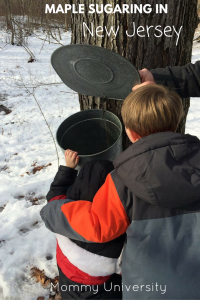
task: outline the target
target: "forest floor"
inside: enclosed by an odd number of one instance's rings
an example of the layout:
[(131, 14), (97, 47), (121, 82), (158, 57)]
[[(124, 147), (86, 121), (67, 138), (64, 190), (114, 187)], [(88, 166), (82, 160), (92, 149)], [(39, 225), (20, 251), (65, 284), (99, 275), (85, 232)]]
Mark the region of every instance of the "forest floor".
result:
[[(47, 300), (50, 296), (50, 281), (56, 283), (58, 273), (55, 254), (56, 244), (55, 235), (44, 226), (39, 213), (46, 201), (45, 196), (58, 168), (58, 161), (54, 143), (46, 121), (49, 125), (54, 137), (59, 124), (65, 119), (79, 110), (78, 95), (63, 84), (51, 66), (50, 57), (53, 51), (61, 45), (45, 42), (33, 35), (28, 38), (28, 47), (35, 56), (36, 61), (28, 63), (30, 56), (24, 48), (19, 46), (6, 44), (5, 32), (1, 31), (0, 36), (0, 77), (1, 81), (0, 100), (0, 223), (0, 299), (11, 300)], [(186, 133), (197, 135), (200, 139), (200, 99), (192, 97), (186, 128)], [(192, 61), (200, 60), (200, 43), (194, 42)], [(62, 34), (62, 44), (69, 44), (71, 36), (70, 31)], [(59, 163), (64, 165), (64, 156), (58, 147)], [(41, 113), (41, 109), (45, 117)]]

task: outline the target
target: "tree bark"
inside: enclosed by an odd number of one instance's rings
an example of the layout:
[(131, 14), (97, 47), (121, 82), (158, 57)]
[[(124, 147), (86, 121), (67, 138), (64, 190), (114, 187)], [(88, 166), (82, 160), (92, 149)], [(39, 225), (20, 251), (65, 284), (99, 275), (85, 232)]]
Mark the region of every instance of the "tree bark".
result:
[[(159, 0), (161, 1), (154, 0), (144, 1), (140, 0), (136, 1), (126, 0), (70, 0), (70, 4), (84, 4), (86, 8), (85, 13), (72, 14), (72, 44), (82, 44), (95, 45), (101, 47), (107, 48), (121, 55), (126, 58), (138, 69), (146, 68), (149, 69), (160, 67), (173, 66), (181, 66), (186, 64), (191, 61), (192, 46), (194, 33), (198, 23), (197, 10), (197, 0)], [(151, 4), (153, 8), (157, 4), (168, 5), (169, 8), (168, 13), (156, 14), (154, 9), (150, 14), (120, 14), (118, 13), (114, 14), (98, 13), (88, 14), (89, 4), (112, 4), (113, 8), (117, 4), (121, 5), (124, 4)], [(127, 29), (132, 35), (133, 27), (133, 22), (135, 22), (136, 28), (140, 26), (154, 26), (161, 25), (163, 28), (167, 26), (173, 26), (177, 29), (183, 26), (178, 45), (176, 47), (176, 36), (168, 37), (164, 35), (159, 38), (153, 36), (149, 37), (137, 37), (139, 36), (128, 37), (125, 33)], [(79, 95), (80, 109), (82, 110), (95, 108), (108, 110), (114, 113), (121, 118), (121, 109), (122, 101), (96, 98), (91, 96)], [(95, 29), (98, 26), (108, 27), (112, 26), (116, 29), (119, 25), (119, 31), (116, 37), (113, 35), (109, 36), (104, 32), (104, 37), (99, 37), (95, 33), (93, 37), (87, 30), (85, 37), (83, 30), (83, 22), (85, 22), (90, 29), (92, 21)], [(190, 104), (189, 99), (183, 99), (183, 104), (185, 112), (185, 116), (181, 122), (178, 131), (184, 133), (186, 119)], [(123, 143), (124, 149), (130, 144), (124, 134)]]
[(10, 0), (4, 0), (6, 9), (6, 15), (7, 29), (11, 30), (11, 44), (14, 45), (15, 29), (15, 27), (13, 23), (12, 17), (12, 13), (11, 4)]

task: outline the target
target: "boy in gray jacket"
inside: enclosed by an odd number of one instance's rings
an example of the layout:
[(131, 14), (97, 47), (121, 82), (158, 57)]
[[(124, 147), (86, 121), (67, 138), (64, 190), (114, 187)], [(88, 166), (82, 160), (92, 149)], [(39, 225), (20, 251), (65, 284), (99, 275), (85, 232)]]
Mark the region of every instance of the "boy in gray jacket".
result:
[[(83, 200), (75, 202), (67, 199), (47, 204), (41, 211), (41, 215), (47, 227), (52, 231), (58, 233), (62, 230), (62, 234), (77, 240), (93, 242), (107, 242), (127, 232), (127, 243), (122, 258), (123, 299), (200, 299), (199, 279), (200, 275), (200, 175), (200, 140), (194, 136), (175, 133), (183, 113), (182, 102), (178, 95), (164, 87), (153, 84), (144, 86), (131, 93), (124, 102), (122, 108), (122, 116), (128, 137), (133, 144), (120, 155), (114, 162), (115, 170), (108, 175), (104, 184), (95, 195), (93, 203)], [(61, 230), (57, 225), (61, 219), (63, 223)]]

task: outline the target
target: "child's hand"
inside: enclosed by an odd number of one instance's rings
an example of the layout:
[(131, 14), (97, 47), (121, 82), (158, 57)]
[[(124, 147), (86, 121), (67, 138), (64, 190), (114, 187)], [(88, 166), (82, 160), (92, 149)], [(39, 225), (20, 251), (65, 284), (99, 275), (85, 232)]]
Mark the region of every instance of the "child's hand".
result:
[(70, 168), (76, 168), (78, 164), (79, 159), (78, 152), (75, 152), (69, 149), (68, 148), (65, 152), (65, 158), (66, 166)]

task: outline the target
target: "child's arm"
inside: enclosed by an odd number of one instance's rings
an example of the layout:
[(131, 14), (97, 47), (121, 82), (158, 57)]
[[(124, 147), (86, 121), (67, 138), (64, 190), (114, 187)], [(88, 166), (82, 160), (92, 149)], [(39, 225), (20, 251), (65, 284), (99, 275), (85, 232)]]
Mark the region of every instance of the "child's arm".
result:
[(126, 230), (130, 223), (127, 212), (126, 210), (130, 209), (130, 205), (126, 208), (121, 201), (112, 178), (111, 174), (109, 174), (103, 186), (99, 190), (95, 196), (93, 202), (79, 200), (74, 202), (70, 200), (53, 201), (45, 206), (41, 211), (41, 216), (47, 228), (54, 232), (58, 233), (73, 239), (90, 242), (107, 242), (117, 237), (126, 232)]
[(79, 160), (78, 153), (70, 150), (66, 150), (65, 153), (65, 158), (66, 166), (60, 166), (58, 171), (50, 187), (50, 189), (46, 197), (48, 202), (54, 200), (62, 199), (66, 199), (66, 193), (69, 186), (73, 184), (76, 178), (77, 174), (77, 170), (75, 170)]

